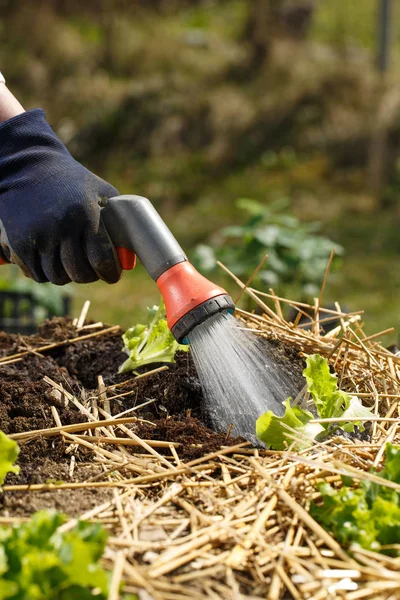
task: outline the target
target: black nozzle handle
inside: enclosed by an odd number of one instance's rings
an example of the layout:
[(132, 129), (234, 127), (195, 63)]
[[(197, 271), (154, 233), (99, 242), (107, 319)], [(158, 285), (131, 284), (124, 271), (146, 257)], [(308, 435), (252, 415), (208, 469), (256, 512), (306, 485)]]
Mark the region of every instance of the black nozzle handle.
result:
[(160, 216), (147, 198), (133, 195), (123, 195), (109, 199), (101, 211), (102, 220), (113, 243), (117, 247), (122, 247), (135, 253), (151, 277), (156, 281), (160, 275), (176, 264), (187, 260), (186, 255)]

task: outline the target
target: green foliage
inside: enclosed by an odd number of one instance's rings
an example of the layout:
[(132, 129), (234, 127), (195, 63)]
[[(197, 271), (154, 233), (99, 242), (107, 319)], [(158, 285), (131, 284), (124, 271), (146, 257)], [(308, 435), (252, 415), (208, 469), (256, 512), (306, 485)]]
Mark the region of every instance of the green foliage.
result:
[(309, 446), (317, 435), (325, 430), (320, 424), (310, 424), (309, 421), (314, 418), (312, 413), (297, 406), (291, 406), (290, 402), (291, 398), (289, 398), (284, 402), (285, 410), (285, 414), (281, 417), (275, 416), (273, 412), (269, 411), (261, 416), (256, 423), (256, 436), (270, 448), (277, 450), (283, 450), (294, 441), (290, 436), (294, 435), (301, 439), (300, 445)]
[(217, 260), (221, 261), (238, 276), (247, 279), (267, 253), (268, 259), (253, 281), (255, 287), (265, 284), (269, 286), (296, 286), (303, 294), (312, 295), (318, 291), (326, 269), (331, 250), (335, 249), (336, 254), (342, 254), (342, 248), (327, 238), (315, 234), (319, 227), (317, 223), (303, 224), (295, 217), (287, 215), (282, 212), (288, 205), (286, 199), (268, 206), (249, 199), (241, 199), (236, 202), (237, 207), (245, 211), (250, 216), (243, 225), (222, 228), (218, 234), (218, 241), (214, 247), (204, 244), (197, 246), (194, 259), (201, 271), (210, 273), (217, 267)]
[(58, 528), (67, 519), (58, 513), (42, 511), (34, 514), (29, 522), (11, 527), (0, 528), (0, 600), (88, 600), (93, 597), (102, 600), (107, 598), (108, 581), (105, 571), (97, 564), (103, 553), (107, 535), (100, 525), (81, 522), (73, 529), (65, 533), (59, 533)]
[[(311, 515), (322, 525), (333, 534), (343, 546), (348, 547), (354, 544), (369, 550), (387, 552), (396, 556), (400, 556), (400, 550), (386, 550), (381, 546), (393, 544), (398, 544), (400, 537), (400, 492), (387, 486), (367, 480), (361, 480), (359, 487), (356, 488), (351, 480), (339, 490), (326, 483), (320, 484), (318, 488), (322, 497), (322, 504), (314, 502), (311, 507)], [(400, 447), (387, 443), (386, 448), (385, 468), (377, 473), (381, 479), (400, 484)]]
[(123, 336), (124, 350), (129, 357), (121, 366), (119, 370), (120, 373), (131, 371), (145, 365), (162, 362), (171, 363), (175, 362), (174, 358), (177, 351), (188, 351), (188, 346), (179, 344), (175, 339), (169, 329), (165, 315), (165, 307), (163, 302), (161, 301), (159, 306), (153, 306), (149, 311), (148, 325), (138, 324), (127, 330)]
[(363, 406), (358, 398), (338, 389), (337, 375), (330, 373), (328, 361), (324, 358), (317, 354), (313, 354), (306, 359), (307, 366), (303, 373), (306, 379), (308, 389), (313, 399), (318, 416), (322, 419), (331, 417), (359, 419), (358, 421), (345, 422), (340, 424), (341, 428), (348, 432), (353, 432), (356, 425), (362, 432), (364, 430), (363, 421), (366, 421), (371, 415), (371, 410)]
[(18, 458), (19, 452), (19, 447), (17, 443), (1, 431), (0, 432), (0, 486), (4, 483), (4, 479), (8, 473), (19, 473), (19, 467), (14, 464)]
[[(340, 422), (339, 427), (347, 432), (353, 432), (356, 425), (363, 432), (365, 422), (371, 417), (371, 410), (364, 407), (356, 396), (352, 396), (338, 389), (337, 376), (330, 373), (328, 361), (316, 353), (306, 358), (307, 367), (302, 371), (307, 383), (307, 388), (313, 400), (316, 412), (320, 419), (331, 418), (348, 418), (353, 420), (346, 422)], [(316, 437), (324, 437), (329, 434), (332, 428), (332, 424), (326, 423), (309, 423), (315, 417), (311, 412), (290, 404), (291, 397), (284, 402), (285, 412), (283, 416), (278, 418), (271, 410), (259, 417), (256, 424), (256, 433), (258, 438), (270, 448), (277, 450), (283, 450), (296, 439), (296, 448), (308, 447)]]

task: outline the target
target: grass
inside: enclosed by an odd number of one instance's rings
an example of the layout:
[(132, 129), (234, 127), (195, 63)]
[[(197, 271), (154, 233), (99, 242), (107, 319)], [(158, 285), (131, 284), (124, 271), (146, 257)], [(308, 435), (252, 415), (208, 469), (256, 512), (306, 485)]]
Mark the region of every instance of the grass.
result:
[[(377, 52), (378, 7), (381, 0), (363, 0), (352, 2), (338, 2), (334, 0), (326, 0), (318, 4), (311, 33), (312, 39), (325, 44), (329, 44), (340, 49), (346, 46), (357, 48), (360, 52), (367, 51), (371, 57), (375, 57)], [(392, 50), (391, 48), (392, 67), (398, 69), (400, 64), (398, 59), (400, 47), (400, 29), (399, 10), (396, 2), (392, 2), (391, 36)]]
[(395, 255), (379, 255), (375, 256), (353, 256), (345, 259), (336, 280), (329, 284), (325, 300), (332, 301), (338, 300), (342, 305), (354, 310), (363, 310), (366, 322), (365, 330), (368, 335), (391, 327), (395, 327), (395, 332), (384, 338), (387, 344), (399, 342), (400, 322), (399, 303), (400, 275), (398, 266), (399, 258)]
[(379, 0), (363, 0), (360, 2), (353, 2), (339, 3), (331, 0), (322, 2), (316, 13), (312, 32), (314, 39), (324, 43), (329, 43), (339, 47), (342, 44), (349, 43), (366, 48), (373, 51), (375, 47), (374, 41), (376, 28), (376, 8)]
[(109, 285), (101, 281), (91, 284), (73, 286), (73, 315), (78, 316), (85, 300), (91, 300), (91, 305), (88, 318), (110, 324), (119, 324), (122, 328), (127, 328), (146, 318), (146, 307), (159, 303), (160, 296), (157, 286), (145, 271), (143, 267), (138, 265), (133, 272), (124, 272), (120, 281), (114, 285)]

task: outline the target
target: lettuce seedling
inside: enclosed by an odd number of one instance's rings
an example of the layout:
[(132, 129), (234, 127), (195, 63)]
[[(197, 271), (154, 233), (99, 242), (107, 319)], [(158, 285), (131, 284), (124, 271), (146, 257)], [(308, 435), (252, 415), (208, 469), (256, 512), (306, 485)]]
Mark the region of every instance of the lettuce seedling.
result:
[[(338, 389), (337, 376), (330, 373), (328, 361), (316, 353), (306, 358), (307, 367), (303, 371), (309, 393), (313, 401), (317, 415), (320, 419), (331, 418), (348, 418), (352, 421), (338, 423), (339, 427), (348, 432), (353, 432), (356, 425), (362, 432), (365, 423), (371, 417), (371, 409), (364, 407), (358, 398)], [(303, 448), (309, 446), (316, 437), (324, 437), (330, 433), (332, 425), (325, 423), (309, 423), (315, 417), (311, 412), (291, 404), (292, 399), (288, 398), (284, 403), (285, 411), (284, 416), (278, 417), (271, 410), (259, 417), (256, 424), (257, 437), (269, 448), (277, 450), (282, 450), (295, 441), (296, 448)]]
[[(350, 484), (337, 489), (326, 483), (322, 483), (318, 487), (323, 501), (313, 502), (310, 509), (311, 515), (341, 543), (345, 547), (357, 545), (369, 550), (386, 552), (395, 556), (400, 556), (400, 552), (397, 548), (400, 537), (400, 491), (366, 479), (361, 481), (358, 487), (347, 477), (346, 482)], [(400, 447), (387, 443), (385, 451), (385, 467), (381, 472), (371, 471), (383, 480), (387, 480), (400, 484)], [(381, 546), (397, 545), (388, 550)]]
[(350, 395), (343, 391), (338, 389), (337, 375), (330, 373), (328, 361), (324, 358), (317, 354), (309, 356), (306, 360), (307, 368), (303, 371), (307, 384), (307, 388), (310, 393), (315, 405), (318, 416), (322, 419), (335, 417), (352, 419), (352, 421), (347, 422), (341, 422), (339, 426), (345, 431), (349, 432), (353, 432), (356, 425), (362, 432), (364, 429), (364, 422), (368, 420), (371, 416), (371, 409), (364, 407), (361, 403), (357, 396)]
[(297, 406), (290, 406), (291, 397), (283, 402), (286, 411), (282, 417), (277, 417), (271, 410), (261, 416), (256, 423), (256, 431), (257, 437), (271, 448), (278, 450), (284, 450), (288, 444), (293, 443), (293, 435), (297, 438), (301, 439), (301, 445), (309, 446), (317, 435), (325, 430), (320, 424), (310, 424), (309, 421), (315, 417), (312, 413)]
[(180, 344), (176, 341), (168, 327), (167, 321), (165, 317), (165, 306), (162, 301), (159, 306), (153, 306), (149, 311), (148, 325), (138, 324), (127, 330), (123, 336), (124, 350), (130, 357), (119, 367), (119, 372), (122, 373), (135, 370), (142, 366), (160, 362), (171, 363), (175, 362), (174, 358), (177, 351), (188, 351), (188, 346)]
[(34, 514), (29, 522), (9, 527), (0, 527), (0, 599), (17, 600), (33, 599), (38, 600), (68, 600), (77, 599), (88, 600), (93, 597), (99, 600), (107, 600), (108, 580), (106, 573), (98, 563), (103, 553), (107, 536), (102, 526), (80, 521), (75, 528), (64, 533), (58, 531), (59, 526), (66, 521), (66, 517), (54, 511), (42, 511)]
[(18, 444), (13, 440), (8, 437), (4, 432), (0, 431), (0, 487), (4, 482), (4, 480), (7, 474), (11, 472), (15, 473), (19, 473), (19, 467), (14, 464), (18, 457), (20, 450)]

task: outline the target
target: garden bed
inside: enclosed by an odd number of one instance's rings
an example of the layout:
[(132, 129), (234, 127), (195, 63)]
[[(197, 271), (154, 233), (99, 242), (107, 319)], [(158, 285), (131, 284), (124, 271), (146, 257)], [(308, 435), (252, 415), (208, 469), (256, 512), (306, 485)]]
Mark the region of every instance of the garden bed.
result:
[[(177, 354), (177, 364), (152, 368), (139, 375), (116, 375), (123, 358), (120, 328), (91, 324), (78, 328), (70, 321), (57, 319), (44, 325), (37, 336), (28, 337), (0, 334), (0, 417), (2, 430), (20, 443), (20, 475), (9, 475), (4, 486), (0, 520), (4, 523), (16, 522), (41, 508), (54, 507), (72, 517), (63, 529), (73, 526), (76, 517), (102, 522), (110, 534), (103, 564), (114, 572), (113, 590), (123, 581), (125, 591), (139, 594), (139, 599), (173, 600), (199, 598), (324, 598), (398, 598), (400, 563), (384, 554), (358, 549), (349, 554), (309, 514), (310, 501), (318, 497), (317, 481), (339, 482), (343, 473), (357, 479), (368, 478), (368, 468), (381, 465), (385, 441), (399, 442), (397, 428), (400, 360), (376, 342), (378, 337), (367, 338), (359, 326), (359, 313), (345, 317), (337, 310), (340, 326), (323, 336), (318, 327), (327, 315), (316, 309), (310, 332), (284, 321), (279, 300), (273, 297), (274, 308), (259, 316), (238, 311), (237, 316), (268, 344), (268, 350), (284, 369), (291, 371), (298, 390), (305, 356), (317, 352), (326, 357), (339, 377), (341, 388), (359, 395), (375, 414), (365, 439), (334, 436), (308, 450), (276, 452), (257, 449), (230, 432), (212, 432), (202, 400), (202, 393), (189, 353)], [(257, 296), (262, 309), (263, 297)]]
[[(83, 406), (92, 411), (94, 401), (104, 408), (104, 394), (110, 396), (111, 400), (106, 399), (112, 417), (139, 404), (149, 404), (131, 414), (138, 417), (138, 422), (128, 423), (124, 426), (140, 437), (159, 441), (180, 443), (181, 458), (190, 460), (208, 452), (218, 450), (226, 440), (226, 435), (212, 431), (202, 405), (202, 391), (189, 353), (178, 353), (174, 364), (149, 372), (142, 369), (144, 377), (137, 380), (133, 374), (117, 375), (118, 367), (124, 361), (120, 328), (99, 328), (95, 337), (72, 343), (68, 341), (80, 336), (70, 319), (54, 319), (45, 323), (36, 336), (24, 337), (2, 333), (0, 339), (1, 355), (5, 357), (29, 349), (29, 353), (15, 363), (0, 365), (0, 411), (1, 429), (9, 435), (52, 428), (60, 424), (69, 425), (87, 421)], [(86, 464), (87, 452), (73, 453), (80, 467), (70, 475), (71, 459), (65, 439), (61, 437), (45, 437), (39, 435), (21, 446), (20, 460), (21, 474), (8, 477), (15, 484), (31, 484), (52, 481), (86, 480), (99, 474), (100, 469), (91, 463)], [(22, 501), (20, 495), (9, 493), (3, 498), (4, 509), (26, 515), (35, 510), (53, 505), (55, 499), (57, 508), (72, 514), (78, 514), (109, 494), (106, 490), (92, 490), (88, 488), (70, 495), (62, 494), (43, 494), (33, 499), (25, 495)], [(66, 392), (80, 398), (77, 405), (53, 391), (54, 387), (43, 378), (62, 385)], [(53, 344), (54, 348), (39, 354), (35, 349)], [(83, 330), (81, 334), (84, 338), (87, 331)], [(122, 432), (122, 437), (127, 438), (126, 432)]]

